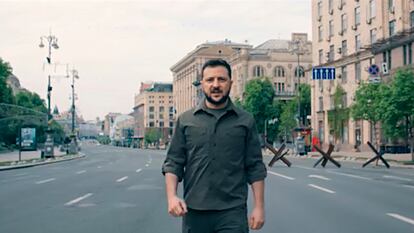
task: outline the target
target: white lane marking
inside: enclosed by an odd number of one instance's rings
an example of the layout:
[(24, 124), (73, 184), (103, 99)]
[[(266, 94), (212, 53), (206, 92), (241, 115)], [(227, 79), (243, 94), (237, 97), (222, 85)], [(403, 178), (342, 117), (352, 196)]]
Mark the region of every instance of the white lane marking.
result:
[(344, 176), (355, 178), (359, 179), (368, 180), (373, 180), (370, 178), (364, 177), (362, 176), (354, 175), (346, 173), (344, 173), (333, 171), (328, 171), (326, 172), (331, 173)]
[(147, 167), (150, 165), (148, 164), (144, 165)]
[(48, 179), (36, 182), (36, 184), (42, 184), (50, 182), (55, 180), (55, 178), (52, 178)]
[(293, 167), (296, 167), (309, 170), (314, 170), (314, 171), (319, 169), (311, 168), (307, 167), (298, 165), (293, 165)]
[(283, 174), (276, 173), (276, 172), (269, 171), (267, 172), (273, 175), (277, 176), (290, 180), (295, 180), (295, 178), (283, 175)]
[(387, 213), (387, 215), (402, 221), (410, 224), (414, 225), (414, 220), (407, 217), (405, 217), (401, 215), (393, 213)]
[(93, 195), (92, 193), (89, 193), (85, 195), (75, 199), (66, 203), (65, 206), (69, 206), (77, 203)]
[(402, 185), (405, 187), (410, 188), (414, 188), (414, 185)]
[(308, 184), (308, 186), (312, 187), (325, 192), (333, 194), (337, 192), (321, 187), (313, 184)]
[(332, 179), (323, 176), (317, 175), (310, 175), (307, 177), (314, 178), (315, 178), (323, 180), (327, 180), (327, 181)]
[(81, 174), (86, 172), (86, 170), (83, 170), (76, 172), (76, 174)]
[(137, 169), (136, 172), (137, 173), (141, 172), (143, 170), (141, 169)]
[(121, 182), (129, 178), (127, 177), (129, 176), (126, 176), (121, 178), (117, 180), (115, 181), (117, 182)]
[(398, 180), (405, 181), (413, 181), (411, 179), (399, 177), (397, 176), (385, 175), (382, 177), (386, 178)]

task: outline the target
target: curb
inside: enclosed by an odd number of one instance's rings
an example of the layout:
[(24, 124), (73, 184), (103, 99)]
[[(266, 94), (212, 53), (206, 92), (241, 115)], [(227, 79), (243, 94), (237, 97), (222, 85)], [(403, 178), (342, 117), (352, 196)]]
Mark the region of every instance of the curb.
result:
[[(37, 162), (33, 163), (16, 165), (4, 166), (0, 166), (0, 171), (7, 170), (18, 169), (31, 167), (44, 165), (62, 162), (69, 161), (86, 157), (86, 155), (82, 153), (79, 153), (79, 155), (71, 156), (68, 158), (58, 159), (42, 161), (43, 162)], [(66, 157), (68, 156), (63, 156)]]

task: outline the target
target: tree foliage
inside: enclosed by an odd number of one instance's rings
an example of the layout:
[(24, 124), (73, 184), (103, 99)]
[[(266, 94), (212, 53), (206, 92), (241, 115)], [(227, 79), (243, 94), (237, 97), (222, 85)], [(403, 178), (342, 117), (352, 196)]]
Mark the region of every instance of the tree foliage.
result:
[(12, 69), (8, 62), (4, 62), (0, 57), (0, 103), (6, 103), (13, 104), (14, 102), (14, 98), (12, 90), (7, 84), (7, 79), (12, 73)]
[[(302, 122), (303, 125), (305, 125), (307, 115), (311, 115), (311, 88), (309, 84), (300, 84), (300, 118)], [(295, 99), (296, 103), (297, 102), (298, 96)]]
[(265, 121), (275, 118), (276, 111), (273, 107), (273, 100), (275, 95), (273, 87), (271, 83), (268, 78), (260, 78), (258, 79), (254, 79), (249, 81), (246, 86), (245, 96), (242, 105), (244, 109), (252, 114), (256, 122), (259, 133), (264, 133)]
[(151, 128), (147, 130), (145, 134), (144, 139), (146, 143), (150, 144), (154, 143), (159, 142), (160, 138), (161, 138), (161, 134), (158, 129), (153, 128)]
[(328, 121), (331, 133), (334, 137), (334, 139), (335, 143), (336, 143), (338, 139), (342, 137), (344, 128), (344, 124), (348, 121), (349, 117), (349, 109), (345, 107), (344, 99), (345, 93), (346, 93), (343, 88), (339, 85), (337, 85), (335, 92), (333, 96), (333, 109), (329, 110), (328, 113)]

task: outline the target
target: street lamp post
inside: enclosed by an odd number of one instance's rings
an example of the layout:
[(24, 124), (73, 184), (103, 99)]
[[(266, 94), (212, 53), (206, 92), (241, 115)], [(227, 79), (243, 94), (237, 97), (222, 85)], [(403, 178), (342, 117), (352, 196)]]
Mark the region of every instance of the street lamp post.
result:
[(291, 48), (290, 49), (292, 53), (297, 55), (297, 68), (295, 69), (295, 73), (297, 77), (297, 81), (298, 103), (298, 110), (297, 108), (298, 114), (298, 127), (302, 127), (301, 107), (300, 98), (301, 100), (300, 83), (300, 79), (303, 74), (304, 77), (304, 71), (300, 66), (300, 57), (301, 55), (305, 55), (307, 52), (306, 43), (307, 42), (300, 39), (297, 39), (290, 44)]
[(75, 154), (78, 152), (78, 148), (77, 143), (75, 129), (75, 120), (76, 116), (75, 105), (75, 78), (79, 80), (78, 71), (74, 69), (71, 70), (72, 78), (72, 85), (71, 83), (72, 91), (72, 105), (71, 109), (72, 119), (72, 125), (71, 129), (72, 133), (71, 137), (72, 137), (70, 148), (70, 150), (69, 150), (71, 154)]
[[(48, 55), (46, 58), (48, 64), (50, 65), (52, 60), (52, 48), (56, 49), (60, 48), (59, 47), (57, 43), (58, 39), (53, 35), (50, 34), (49, 36), (41, 36), (40, 38), (40, 42), (39, 47), (41, 48), (45, 47), (43, 40), (44, 38), (47, 42), (48, 48)], [(48, 101), (48, 120), (52, 119), (51, 111), (51, 107), (50, 103), (51, 99), (51, 93), (52, 89), (51, 82), (51, 76), (49, 72), (48, 79), (47, 97)]]
[[(51, 134), (50, 121), (52, 119), (51, 108), (51, 93), (52, 89), (51, 82), (51, 76), (49, 71), (48, 78), (47, 96), (48, 106), (48, 124), (47, 135), (46, 133), (47, 138), (45, 144), (44, 155), (47, 157), (53, 157), (54, 155), (54, 141)], [(52, 36), (50, 32), (49, 36), (41, 36), (40, 38), (40, 42), (39, 47), (41, 48), (45, 47), (43, 40), (46, 40), (48, 48), (48, 55), (46, 58), (48, 64), (50, 65), (52, 61), (52, 48), (56, 49), (60, 48), (59, 47), (57, 43), (58, 39), (53, 34)]]

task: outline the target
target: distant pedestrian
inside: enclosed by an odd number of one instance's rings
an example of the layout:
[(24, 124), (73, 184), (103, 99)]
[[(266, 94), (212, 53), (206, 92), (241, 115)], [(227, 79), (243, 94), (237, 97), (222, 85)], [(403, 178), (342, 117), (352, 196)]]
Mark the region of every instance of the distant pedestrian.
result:
[[(255, 122), (252, 115), (236, 107), (229, 98), (232, 83), (230, 66), (226, 61), (219, 59), (207, 61), (203, 66), (202, 71), (201, 86), (205, 96), (198, 106), (184, 113), (178, 117), (175, 130), (162, 170), (165, 175), (168, 206), (168, 212), (175, 217), (183, 216), (182, 233), (248, 233), (249, 227), (254, 230), (262, 228), (265, 219), (264, 202), (264, 180), (266, 176), (266, 168), (263, 162), (259, 138), (257, 132)], [(254, 206), (249, 218), (247, 214), (248, 183), (252, 186)], [(177, 185), (184, 180), (184, 200), (177, 196)]]

